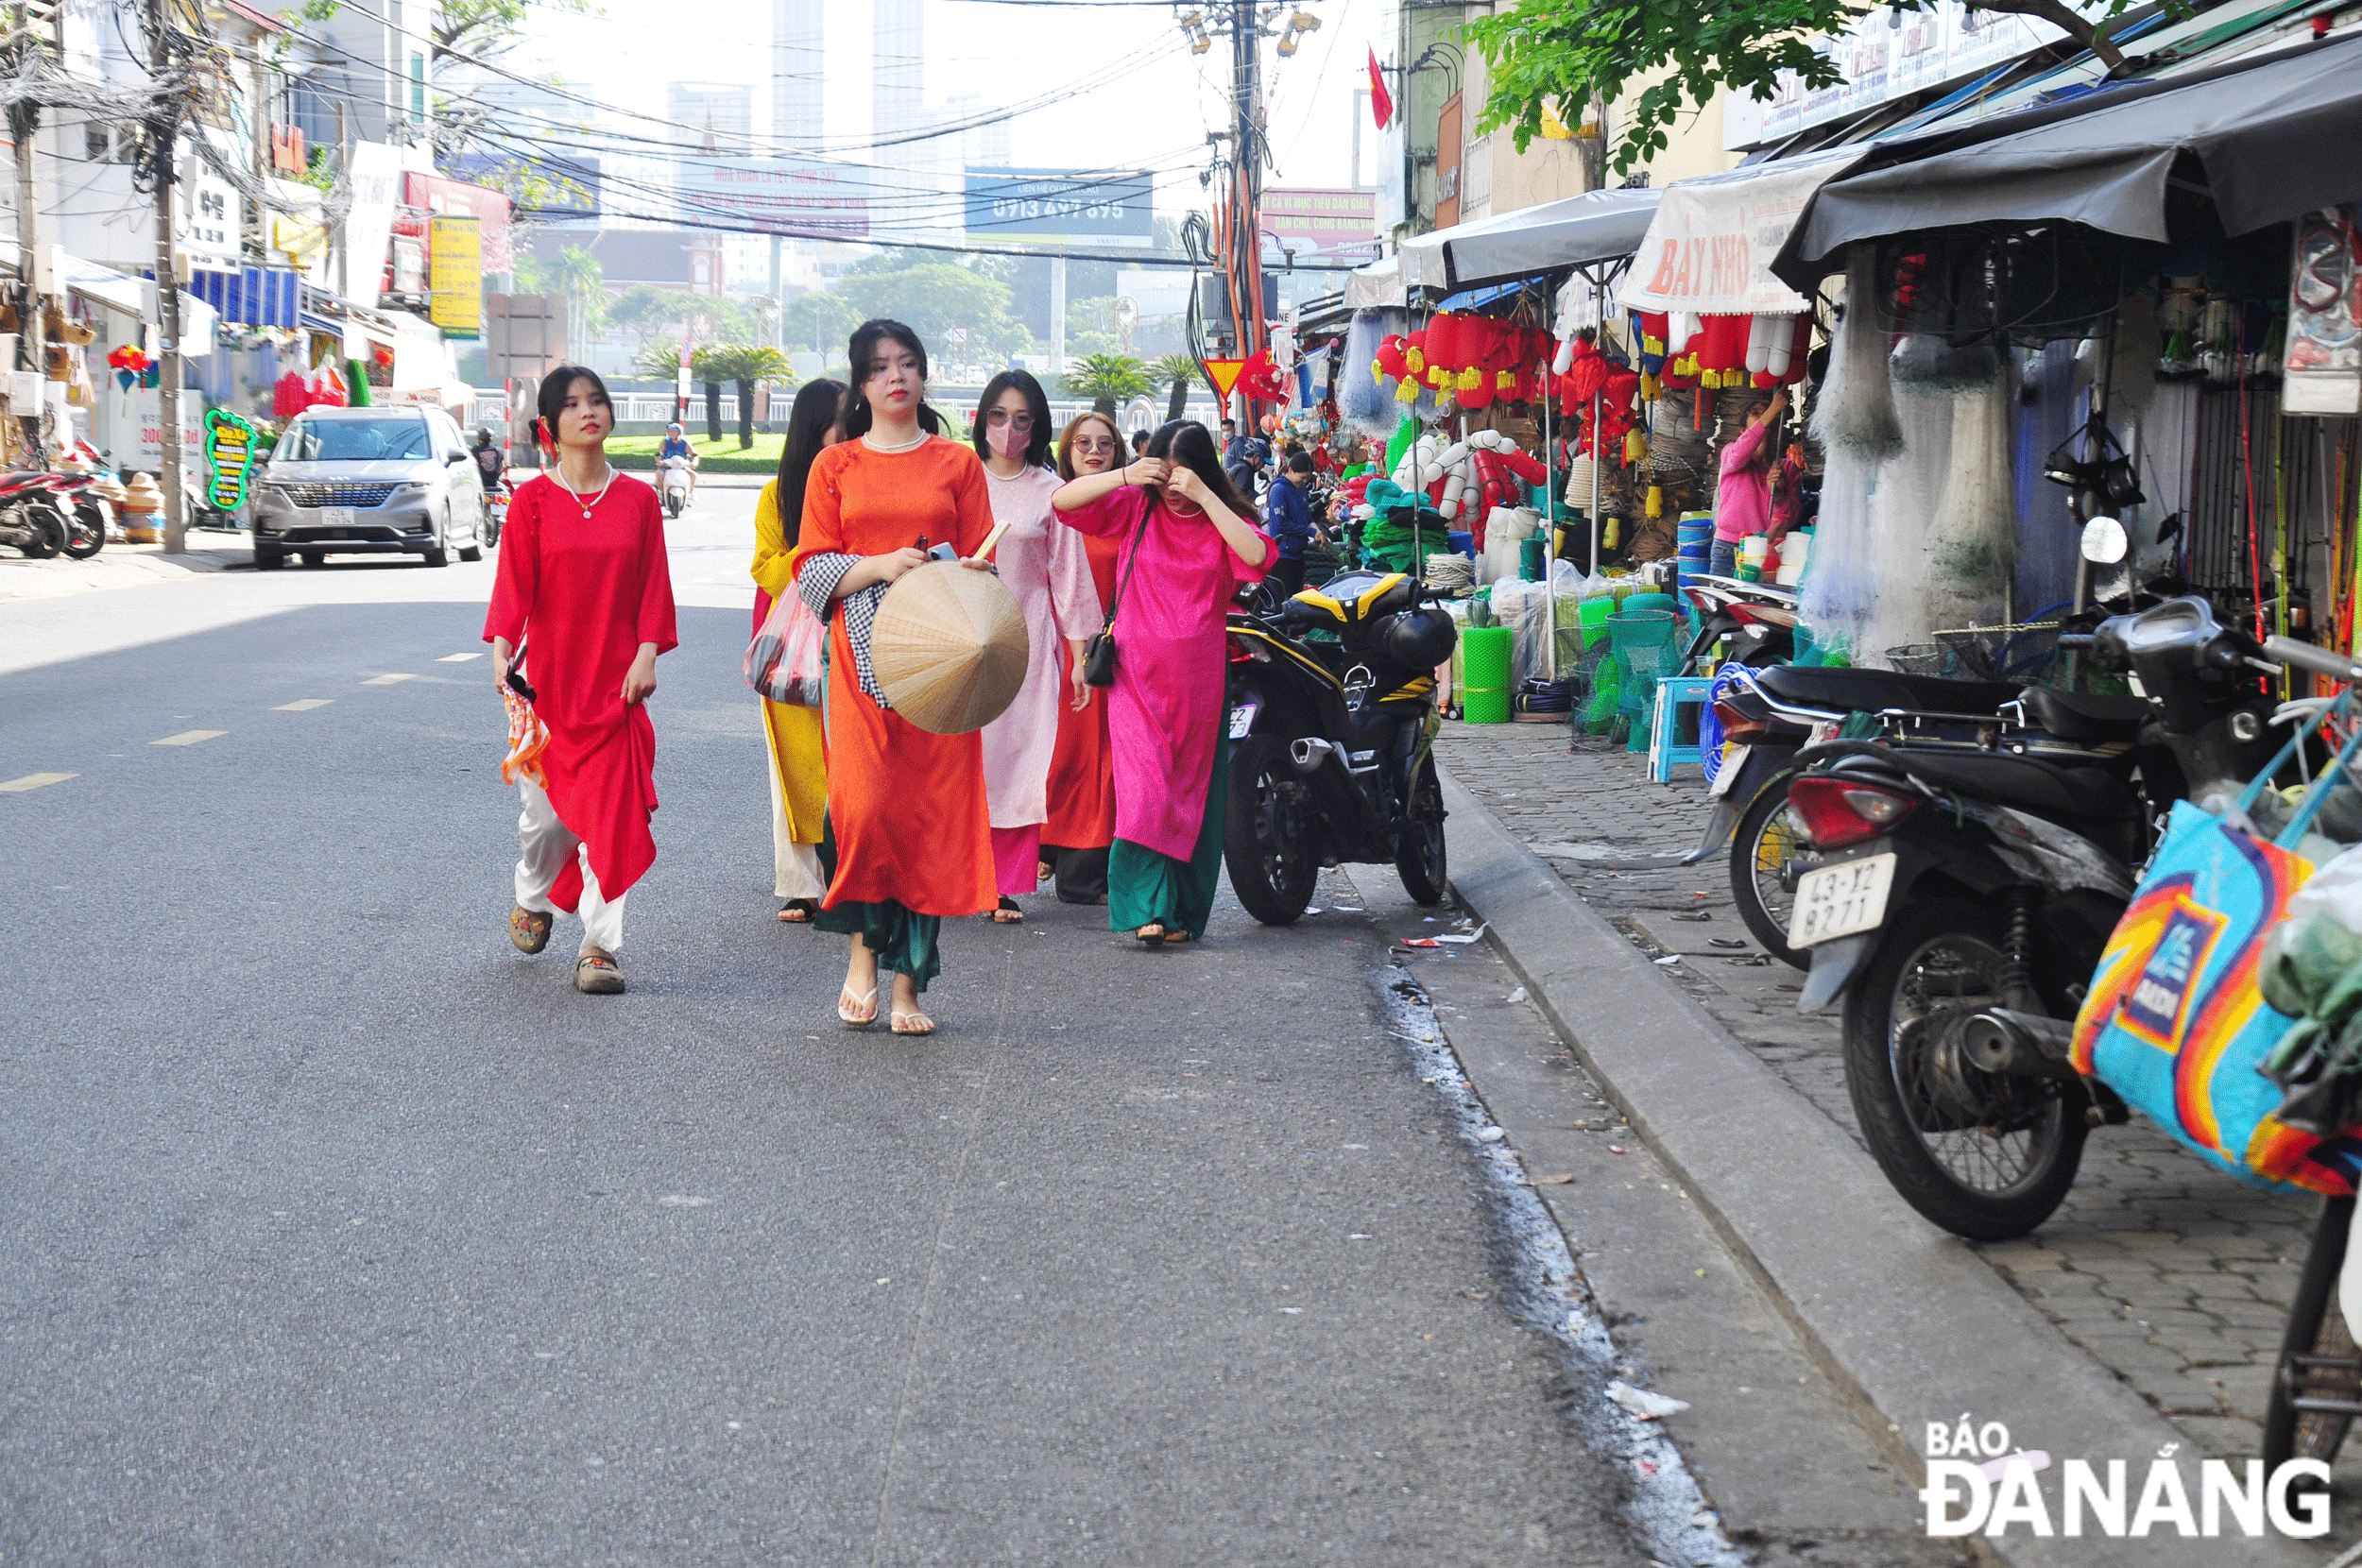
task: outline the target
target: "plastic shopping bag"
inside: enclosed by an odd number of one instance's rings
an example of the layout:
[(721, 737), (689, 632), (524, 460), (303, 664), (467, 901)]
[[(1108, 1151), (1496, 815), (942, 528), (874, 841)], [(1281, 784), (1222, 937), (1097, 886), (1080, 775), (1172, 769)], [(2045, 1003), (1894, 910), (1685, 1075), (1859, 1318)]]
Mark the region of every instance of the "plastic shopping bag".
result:
[[(2110, 938), (2074, 1027), (2071, 1060), (2211, 1165), (2258, 1185), (2296, 1187), (2331, 1195), (2353, 1194), (2362, 1167), (2362, 1142), (2347, 1130), (2327, 1137), (2282, 1122), (2283, 1088), (2261, 1069), (2296, 1020), (2267, 1003), (2260, 983), (2268, 935), (2287, 914), (2289, 901), (2311, 876), (2313, 863), (2293, 851), (2317, 811), (2324, 782), (2273, 842), (2258, 836), (2249, 816), (2269, 768), (2228, 817), (2217, 817), (2185, 801), (2175, 805), (2165, 835), (2130, 906)], [(2341, 757), (2323, 777), (2334, 777), (2348, 758)]]
[(745, 684), (771, 701), (815, 708), (823, 707), (827, 629), (803, 602), (801, 595), (792, 589), (775, 599), (763, 622), (749, 644), (744, 666)]

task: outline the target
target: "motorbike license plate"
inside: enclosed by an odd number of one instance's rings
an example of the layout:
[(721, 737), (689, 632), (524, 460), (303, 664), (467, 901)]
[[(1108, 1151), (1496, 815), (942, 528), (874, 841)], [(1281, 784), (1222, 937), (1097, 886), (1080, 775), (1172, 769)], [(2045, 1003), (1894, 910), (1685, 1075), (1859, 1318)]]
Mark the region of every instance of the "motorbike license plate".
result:
[(1876, 928), (1882, 923), (1898, 857), (1890, 852), (1809, 871), (1799, 878), (1788, 940), (1790, 946), (1802, 948)]
[(319, 510), (321, 526), (332, 528), (348, 529), (354, 524), (354, 509), (350, 507), (324, 507)]
[(1746, 744), (1727, 747), (1720, 762), (1714, 781), (1707, 793), (1707, 799), (1718, 799), (1726, 794), (1735, 783), (1752, 748)]
[(1229, 716), (1228, 738), (1233, 741), (1243, 740), (1249, 735), (1258, 706), (1250, 702), (1232, 707)]

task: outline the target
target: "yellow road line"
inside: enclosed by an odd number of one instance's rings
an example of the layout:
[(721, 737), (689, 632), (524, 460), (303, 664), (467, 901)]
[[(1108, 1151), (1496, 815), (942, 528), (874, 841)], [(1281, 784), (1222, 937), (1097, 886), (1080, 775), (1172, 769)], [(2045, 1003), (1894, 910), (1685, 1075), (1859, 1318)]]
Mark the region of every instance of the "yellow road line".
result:
[(66, 772), (45, 772), (30, 774), (0, 783), (0, 793), (25, 793), (77, 777), (77, 774)]
[(201, 743), (228, 733), (223, 730), (197, 729), (183, 732), (152, 741), (151, 745), (162, 746), (183, 747)]
[(410, 673), (385, 673), (366, 679), (362, 684), (371, 686), (388, 686), (401, 683), (417, 677)]
[(274, 711), (300, 712), (308, 711), (330, 705), (333, 699), (300, 699), (274, 707)]

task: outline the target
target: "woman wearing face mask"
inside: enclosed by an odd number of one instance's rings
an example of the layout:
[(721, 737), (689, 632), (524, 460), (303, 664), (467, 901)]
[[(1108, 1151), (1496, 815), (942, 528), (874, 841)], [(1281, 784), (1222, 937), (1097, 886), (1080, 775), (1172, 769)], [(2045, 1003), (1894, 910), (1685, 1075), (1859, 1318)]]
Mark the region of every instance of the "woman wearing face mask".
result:
[(1117, 817), (1109, 865), (1110, 927), (1132, 931), (1144, 946), (1162, 946), (1203, 937), (1220, 874), (1226, 785), (1225, 618), (1237, 588), (1260, 580), (1276, 554), (1271, 537), (1252, 521), (1253, 507), (1225, 478), (1212, 437), (1200, 423), (1176, 419), (1157, 431), (1145, 456), (1124, 469), (1077, 478), (1059, 487), (1052, 502), (1069, 527), (1119, 539), (1116, 678), (1109, 698)]
[(982, 731), (999, 901), (994, 919), (1008, 925), (1023, 921), (1016, 896), (1036, 890), (1045, 821), (1049, 815), (1046, 785), (1058, 733), (1061, 697), (1076, 711), (1089, 707), (1092, 691), (1080, 674), (1084, 646), (1100, 625), (1100, 608), (1082, 536), (1053, 524), (1048, 499), (1061, 482), (1049, 462), (1051, 433), (1047, 399), (1036, 377), (1021, 369), (1001, 371), (985, 386), (975, 426), (975, 445), (987, 473), (995, 523), (1007, 527), (993, 555), (1002, 580), (1016, 597), (1027, 622), (1030, 653), (1025, 681), (1009, 707)]
[(513, 944), (527, 954), (544, 950), (556, 912), (579, 912), (584, 928), (573, 980), (583, 993), (616, 994), (626, 988), (615, 956), (622, 946), (624, 896), (656, 859), (649, 820), (658, 804), (653, 782), (654, 731), (644, 704), (657, 689), (656, 659), (677, 643), (660, 504), (649, 485), (611, 469), (603, 449), (615, 418), (603, 381), (587, 368), (562, 366), (541, 382), (536, 436), (552, 466), (516, 489), (508, 516), (485, 635), (493, 647), (496, 690), (507, 691), (512, 664), (534, 690), (534, 710), (548, 732), (546, 746), (519, 780), (522, 805), (510, 931)]
[[(1106, 702), (1062, 706), (1047, 787), (1049, 816), (1043, 829), (1043, 859), (1054, 872), (1056, 894), (1061, 902), (1085, 905), (1106, 903), (1108, 850), (1114, 836), (1115, 812)], [(1107, 471), (1116, 466), (1124, 449), (1113, 418), (1092, 410), (1070, 421), (1058, 442), (1058, 475), (1063, 481)], [(1079, 540), (1086, 551), (1101, 613), (1112, 602), (1121, 539), (1060, 528), (1057, 533)], [(1069, 679), (1074, 679), (1083, 660), (1069, 653)]]
[[(817, 852), (822, 839), (826, 800), (826, 767), (820, 713), (813, 708), (762, 699), (771, 760), (768, 772), (775, 862), (775, 896), (786, 901), (777, 916), (781, 922), (809, 924), (826, 889)], [(794, 400), (778, 473), (760, 494), (755, 521), (757, 543), (750, 572), (757, 586), (753, 627), (759, 633), (775, 599), (792, 588), (808, 471), (820, 452), (836, 443), (844, 383), (818, 379), (800, 387)]]
[(827, 701), (829, 841), (821, 857), (831, 877), (815, 926), (849, 935), (851, 951), (837, 1014), (847, 1026), (865, 1027), (878, 1016), (880, 968), (891, 972), (890, 1022), (896, 1034), (929, 1034), (936, 1028), (917, 998), (939, 970), (940, 918), (984, 912), (996, 900), (980, 735), (937, 736), (916, 727), (887, 706), (869, 661), (869, 638), (878, 604), (893, 582), (927, 560), (926, 546), (949, 542), (971, 564), (994, 524), (986, 475), (969, 448), (930, 434), (922, 402), (928, 358), (915, 332), (899, 322), (873, 318), (853, 332), (847, 354), (853, 373), (839, 422), (846, 437), (814, 459), (807, 481), (795, 583), (809, 607), (832, 624)]

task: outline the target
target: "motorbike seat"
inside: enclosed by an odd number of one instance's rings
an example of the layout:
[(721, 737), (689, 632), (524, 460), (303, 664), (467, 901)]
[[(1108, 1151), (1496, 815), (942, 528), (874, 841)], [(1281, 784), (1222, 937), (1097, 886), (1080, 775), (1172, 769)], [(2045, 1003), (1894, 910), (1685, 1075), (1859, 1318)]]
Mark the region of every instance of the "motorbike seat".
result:
[(1957, 713), (1994, 713), (2019, 695), (2019, 688), (2009, 684), (1910, 675), (1880, 670), (1785, 665), (1761, 669), (1755, 676), (1763, 690), (1782, 705), (1844, 712), (1897, 708)]
[(2064, 741), (2092, 741), (2134, 739), (2154, 711), (2145, 699), (2133, 696), (2071, 692), (2044, 687), (2028, 687), (2021, 696), (2029, 724)]
[(1913, 752), (1907, 754), (1908, 771), (1924, 780), (1954, 789), (1962, 793), (2012, 806), (2042, 817), (2089, 820), (2117, 816), (2133, 810), (2133, 794), (2123, 781), (2097, 767), (2066, 768), (2005, 754), (1936, 754)]

